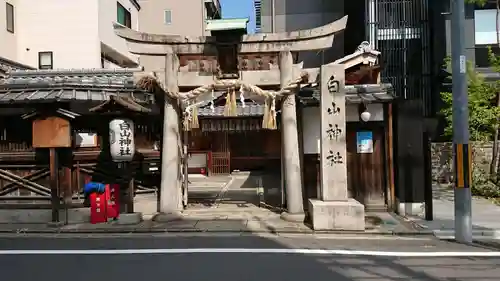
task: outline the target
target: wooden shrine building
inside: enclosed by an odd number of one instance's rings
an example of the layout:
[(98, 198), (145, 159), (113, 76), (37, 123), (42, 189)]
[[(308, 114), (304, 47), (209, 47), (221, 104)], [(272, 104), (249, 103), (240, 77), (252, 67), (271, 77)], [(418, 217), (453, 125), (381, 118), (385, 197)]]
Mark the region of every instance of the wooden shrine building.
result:
[[(152, 185), (146, 185), (140, 169), (142, 163), (157, 162), (159, 157), (160, 124), (153, 119), (161, 113), (155, 106), (154, 95), (136, 87), (134, 80), (134, 72), (139, 70), (16, 70), (8, 72), (5, 78), (0, 80), (0, 129), (0, 208), (32, 208), (49, 207), (62, 202), (69, 208), (81, 207), (83, 202), (81, 192), (85, 183), (91, 180), (110, 182), (119, 182), (124, 179), (124, 174), (113, 169), (109, 155), (108, 112), (112, 107), (119, 116), (131, 116), (135, 123), (136, 131), (135, 141), (138, 154), (134, 173), (138, 174), (136, 188), (138, 192), (153, 190)], [(37, 148), (36, 143), (43, 142), (60, 142), (61, 139), (70, 141), (62, 146), (55, 144), (58, 149), (57, 160), (53, 163), (47, 149)], [(35, 127), (37, 121), (52, 119), (62, 120), (48, 123), (46, 127)], [(52, 128), (57, 128), (58, 132), (52, 133)]]

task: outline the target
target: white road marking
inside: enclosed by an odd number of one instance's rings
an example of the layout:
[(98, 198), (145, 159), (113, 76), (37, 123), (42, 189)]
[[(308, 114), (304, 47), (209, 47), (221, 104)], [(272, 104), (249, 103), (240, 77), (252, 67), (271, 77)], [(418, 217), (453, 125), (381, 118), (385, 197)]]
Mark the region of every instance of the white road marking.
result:
[(117, 249), (83, 250), (0, 250), (0, 255), (120, 255), (143, 254), (192, 254), (215, 253), (229, 254), (233, 253), (284, 254), (324, 255), (357, 256), (392, 257), (484, 257), (500, 257), (500, 252), (445, 252), (396, 252), (374, 251), (346, 250), (322, 249), (261, 249), (239, 248), (193, 248), (191, 249)]

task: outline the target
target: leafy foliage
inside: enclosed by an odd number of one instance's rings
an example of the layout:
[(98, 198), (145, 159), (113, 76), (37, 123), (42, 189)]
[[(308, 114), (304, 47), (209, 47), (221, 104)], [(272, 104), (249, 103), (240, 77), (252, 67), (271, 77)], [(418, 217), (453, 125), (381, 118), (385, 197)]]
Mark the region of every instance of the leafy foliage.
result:
[(500, 197), (500, 186), (496, 183), (490, 180), (488, 174), (480, 165), (473, 163), (473, 167), (472, 180), (473, 183), (471, 189), (471, 193), (476, 196), (479, 196), (491, 199), (495, 199)]
[[(495, 102), (497, 94), (497, 90), (500, 89), (498, 83), (487, 83), (482, 76), (475, 71), (471, 63), (468, 61), (467, 66), (468, 94), (469, 122), (470, 138), (471, 141), (490, 141), (493, 137), (496, 127), (499, 123), (500, 112), (500, 108), (496, 106)], [(452, 106), (453, 100), (452, 93), (448, 92), (442, 92), (441, 97), (445, 105), (441, 111), (447, 121), (447, 125), (444, 132), (445, 136), (451, 137), (453, 132), (452, 123)], [(448, 58), (444, 63), (448, 68), (451, 61)], [(500, 58), (496, 57), (494, 58), (500, 62)]]
[[(498, 81), (492, 82), (486, 82), (473, 68), (469, 61), (467, 67), (468, 93), (469, 125), (470, 141), (491, 141), (495, 136), (497, 132), (500, 119), (500, 107), (497, 106), (497, 96), (500, 91), (500, 84)], [(500, 192), (499, 175), (489, 175), (483, 168), (485, 163), (478, 163), (474, 162), (472, 169), (472, 180), (473, 182), (471, 190), (473, 195), (480, 196), (492, 199), (499, 205)], [(448, 92), (440, 93), (445, 105), (441, 112), (448, 123), (444, 133), (447, 137), (452, 135), (452, 94)], [(489, 48), (488, 53), (489, 61), (491, 66), (495, 72), (500, 72), (500, 57)], [(488, 0), (463, 0), (468, 4), (474, 4), (481, 7), (488, 3)], [(448, 58), (445, 62), (445, 66), (449, 69), (450, 61)], [(500, 26), (496, 22), (496, 32), (500, 32)], [(497, 3), (497, 19), (500, 10)], [(496, 162), (491, 158), (491, 165)], [(496, 43), (500, 46), (500, 42)], [(494, 154), (493, 158), (497, 157)]]
[(481, 7), (485, 5), (488, 1), (489, 0), (465, 0), (465, 3), (470, 4), (475, 4)]
[[(497, 127), (500, 123), (500, 107), (497, 107), (497, 95), (500, 90), (500, 82), (488, 82), (478, 73), (474, 69), (469, 61), (467, 65), (468, 99), (470, 140), (476, 142), (491, 141), (495, 135)], [(477, 163), (473, 162), (473, 182), (471, 190), (473, 195), (493, 199), (497, 204), (500, 197), (500, 186), (498, 181), (499, 177), (490, 175), (484, 169), (486, 163)], [(445, 105), (441, 111), (447, 122), (444, 134), (450, 138), (453, 132), (452, 123), (452, 106), (453, 100), (452, 93), (444, 92), (440, 94)], [(496, 56), (490, 48), (488, 53), (490, 62), (492, 67), (495, 72), (500, 72), (500, 56)], [(446, 58), (445, 65), (449, 70), (450, 64), (450, 60)]]

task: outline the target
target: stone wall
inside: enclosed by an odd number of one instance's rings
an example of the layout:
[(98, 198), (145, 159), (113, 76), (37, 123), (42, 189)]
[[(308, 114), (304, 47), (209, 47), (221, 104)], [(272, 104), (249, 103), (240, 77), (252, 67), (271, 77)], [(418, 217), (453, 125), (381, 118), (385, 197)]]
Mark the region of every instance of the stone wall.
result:
[[(432, 143), (431, 149), (432, 163), (432, 171), (433, 181), (440, 183), (451, 183), (453, 180), (453, 172), (452, 143)], [(489, 163), (492, 157), (492, 142), (488, 142), (484, 143), (473, 143), (473, 157), (474, 163), (486, 171), (490, 170), (489, 169)]]

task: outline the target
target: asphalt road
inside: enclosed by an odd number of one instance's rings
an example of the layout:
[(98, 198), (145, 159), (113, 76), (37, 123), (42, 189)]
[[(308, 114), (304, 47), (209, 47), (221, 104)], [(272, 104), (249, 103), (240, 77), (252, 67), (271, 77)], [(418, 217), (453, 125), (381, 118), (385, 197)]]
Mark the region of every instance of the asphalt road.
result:
[[(156, 280), (209, 281), (244, 280), (302, 281), (306, 279), (335, 281), (354, 280), (427, 280), (431, 281), (444, 280), (450, 281), (467, 280), (500, 280), (500, 253), (495, 253), (496, 257), (471, 257), (486, 253), (492, 253), (493, 249), (477, 246), (467, 246), (449, 242), (419, 239), (375, 239), (365, 238), (323, 239), (308, 236), (297, 238), (242, 236), (120, 236), (110, 237), (81, 237), (67, 236), (45, 237), (0, 237), (0, 258), (1, 280), (31, 281), (104, 280), (137, 281)], [(282, 253), (291, 249), (313, 249), (326, 251), (320, 254)], [(427, 253), (431, 257), (401, 257), (409, 253)], [(348, 251), (377, 251), (374, 253), (353, 255)], [(203, 249), (204, 253), (189, 253), (190, 249)], [(440, 255), (465, 255), (465, 257), (436, 257)], [(226, 249), (234, 249), (238, 252), (228, 253)], [(259, 249), (261, 253), (252, 253), (252, 249)], [(388, 252), (394, 252), (389, 256), (379, 256)], [(173, 253), (171, 249), (177, 249), (178, 253)], [(346, 251), (340, 254), (334, 251)]]

